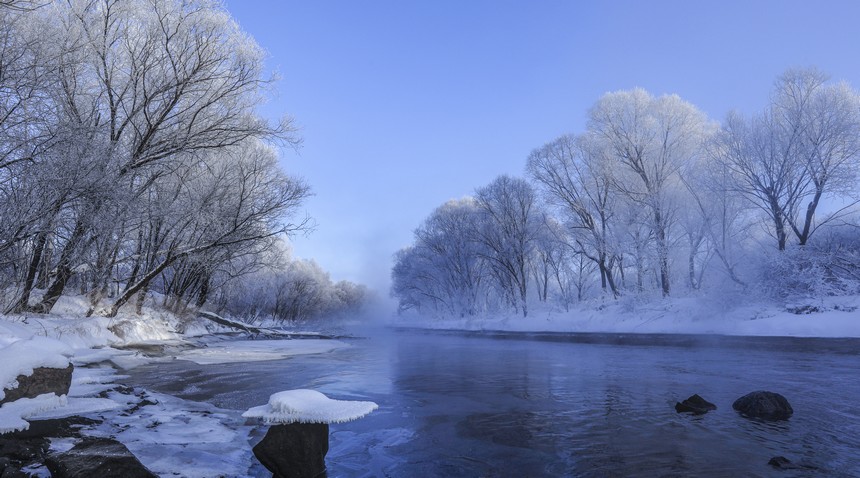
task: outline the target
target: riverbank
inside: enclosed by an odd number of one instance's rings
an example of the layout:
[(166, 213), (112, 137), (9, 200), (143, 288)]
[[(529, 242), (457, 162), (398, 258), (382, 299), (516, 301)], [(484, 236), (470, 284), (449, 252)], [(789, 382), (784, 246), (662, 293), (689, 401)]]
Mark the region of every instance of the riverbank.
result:
[(604, 302), (589, 302), (566, 311), (541, 309), (533, 310), (527, 318), (517, 314), (507, 314), (461, 318), (428, 318), (406, 313), (394, 322), (401, 327), (477, 331), (523, 332), (660, 334), (809, 337), (829, 338), (860, 337), (860, 296), (843, 296), (781, 304), (767, 303), (743, 303), (720, 301), (704, 298), (655, 299), (646, 301), (629, 298)]
[[(234, 389), (260, 388), (261, 397), (278, 390), (264, 390), (270, 386), (285, 388), (260, 379), (280, 374), (276, 360), (307, 355), (329, 355), (342, 349), (349, 355), (353, 346), (339, 340), (314, 339), (292, 340), (243, 340), (235, 334), (223, 335), (228, 329), (205, 319), (183, 318), (152, 308), (145, 308), (143, 315), (125, 314), (114, 319), (82, 317), (84, 308), (78, 301), (59, 303), (56, 315), (0, 316), (0, 348), (35, 337), (55, 338), (71, 351), (70, 360), (75, 365), (68, 403), (92, 403), (95, 399), (112, 401), (115, 405), (100, 411), (58, 408), (26, 419), (39, 420), (71, 415), (87, 417), (69, 434), (48, 437), (49, 454), (68, 450), (85, 437), (112, 438), (123, 444), (147, 467), (160, 476), (205, 477), (218, 476), (249, 477), (268, 476), (251, 454), (251, 445), (261, 437), (261, 427), (242, 419), (239, 405), (215, 402), (225, 408), (194, 400), (208, 400), (206, 393), (194, 393), (194, 380), (208, 365), (221, 364), (233, 374), (217, 382), (221, 388)], [(702, 299), (678, 299), (643, 302), (625, 299), (604, 304), (593, 304), (568, 312), (533, 311), (529, 317), (509, 316), (429, 321), (403, 316), (393, 325), (448, 330), (455, 336), (462, 330), (507, 334), (546, 333), (565, 337), (575, 333), (632, 334), (633, 339), (672, 345), (684, 340), (684, 334), (745, 336), (860, 337), (860, 300), (856, 297), (842, 297), (803, 303), (781, 305), (751, 304), (727, 306)], [(392, 378), (378, 375), (391, 366), (392, 357), (374, 355), (370, 363), (362, 351), (361, 360), (336, 361), (337, 372), (327, 380), (320, 380), (313, 371), (288, 387), (320, 388), (340, 396), (371, 390), (392, 389)], [(360, 425), (361, 434), (345, 432), (333, 439), (333, 449), (345, 454), (366, 446), (362, 433), (383, 444), (398, 443), (418, 433), (403, 429), (398, 422), (379, 432), (369, 423)], [(174, 382), (179, 389), (130, 387), (126, 373), (149, 363), (157, 383)], [(736, 347), (720, 342), (718, 347), (738, 350), (759, 349), (758, 342), (741, 340)], [(27, 476), (49, 476), (47, 468), (34, 462), (26, 470)], [(363, 459), (342, 456), (348, 466), (360, 466)], [(388, 451), (380, 451), (380, 463), (395, 460)], [(356, 371), (345, 373), (342, 368), (355, 362)], [(674, 334), (668, 338), (648, 337), (644, 334)], [(189, 380), (187, 363), (196, 365)], [(612, 338), (607, 345), (627, 345)], [(161, 364), (172, 365), (167, 375)], [(243, 376), (241, 386), (234, 381)], [(260, 405), (253, 399), (247, 405)], [(250, 373), (255, 379), (244, 379)]]
[(157, 475), (202, 478), (218, 476), (249, 477), (267, 476), (266, 471), (254, 458), (251, 451), (253, 443), (261, 437), (260, 424), (241, 418), (242, 410), (230, 410), (129, 385), (127, 372), (141, 365), (179, 361), (205, 365), (276, 360), (302, 355), (324, 354), (350, 346), (346, 343), (305, 333), (285, 334), (281, 340), (251, 340), (248, 334), (226, 334), (232, 330), (206, 319), (181, 317), (150, 307), (145, 308), (142, 315), (123, 314), (116, 318), (83, 317), (85, 309), (81, 300), (65, 299), (51, 315), (26, 314), (0, 317), (0, 351), (15, 344), (24, 350), (20, 367), (7, 371), (13, 376), (31, 373), (33, 368), (42, 365), (37, 352), (21, 344), (45, 343), (62, 354), (61, 358), (75, 365), (68, 394), (48, 406), (15, 414), (14, 401), (0, 409), (0, 423), (5, 415), (14, 423), (33, 424), (33, 430), (1, 434), (0, 440), (16, 449), (29, 447), (33, 453), (18, 453), (13, 460), (0, 463), (0, 473), (5, 473), (5, 467), (24, 474), (15, 476), (52, 476), (44, 463), (46, 456), (61, 454), (86, 440), (107, 439), (120, 442), (145, 466)]

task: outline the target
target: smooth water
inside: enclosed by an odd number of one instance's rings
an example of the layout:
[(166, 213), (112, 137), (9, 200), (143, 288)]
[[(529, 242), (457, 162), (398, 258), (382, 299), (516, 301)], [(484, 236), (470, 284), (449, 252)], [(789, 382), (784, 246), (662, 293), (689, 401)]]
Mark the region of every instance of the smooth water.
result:
[[(160, 391), (240, 411), (266, 402), (271, 393), (292, 388), (312, 388), (339, 399), (372, 399), (381, 408), (360, 421), (332, 425), (328, 458), (329, 477), (372, 476), (412, 477), (665, 476), (860, 476), (860, 340), (609, 335), (587, 334), (483, 335), (437, 332), (400, 331), (373, 338), (351, 340), (353, 347), (322, 355), (296, 357), (279, 361), (201, 366), (187, 362), (155, 364), (133, 370), (132, 382)], [(754, 421), (739, 416), (730, 406), (735, 399), (756, 389), (783, 393), (795, 410), (789, 421), (770, 423)], [(716, 404), (718, 409), (700, 417), (676, 413), (673, 404), (695, 393)], [(804, 467), (798, 470), (775, 470), (766, 463), (773, 456), (783, 456)]]

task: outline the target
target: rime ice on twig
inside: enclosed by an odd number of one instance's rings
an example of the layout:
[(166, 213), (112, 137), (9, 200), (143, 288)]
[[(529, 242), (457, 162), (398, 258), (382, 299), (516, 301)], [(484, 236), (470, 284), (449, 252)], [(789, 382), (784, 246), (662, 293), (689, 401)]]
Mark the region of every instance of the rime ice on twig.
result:
[(368, 401), (356, 401), (334, 400), (317, 391), (305, 389), (299, 389), (279, 392), (271, 395), (268, 404), (252, 408), (241, 415), (247, 418), (262, 418), (266, 424), (298, 423), (343, 423), (361, 418), (379, 407), (376, 403)]

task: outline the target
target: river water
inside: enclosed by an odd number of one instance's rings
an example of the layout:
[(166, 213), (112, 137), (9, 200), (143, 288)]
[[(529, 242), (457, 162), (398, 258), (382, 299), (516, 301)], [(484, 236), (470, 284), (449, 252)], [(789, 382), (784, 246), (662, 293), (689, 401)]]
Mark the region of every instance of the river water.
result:
[[(311, 387), (334, 398), (374, 400), (381, 409), (358, 421), (330, 426), (329, 477), (374, 476), (410, 477), (673, 476), (860, 476), (860, 339), (739, 338), (654, 335), (473, 334), (406, 330), (348, 340), (353, 346), (330, 353), (266, 362), (200, 365), (182, 361), (148, 365), (132, 371), (133, 384), (230, 409), (242, 410), (265, 403), (272, 392)], [(783, 393), (795, 410), (789, 421), (770, 423), (754, 421), (739, 416), (730, 406), (735, 399), (756, 389)], [(676, 413), (673, 404), (695, 393), (716, 404), (718, 409), (700, 417)], [(784, 456), (803, 467), (797, 470), (775, 470), (766, 463), (773, 456)]]

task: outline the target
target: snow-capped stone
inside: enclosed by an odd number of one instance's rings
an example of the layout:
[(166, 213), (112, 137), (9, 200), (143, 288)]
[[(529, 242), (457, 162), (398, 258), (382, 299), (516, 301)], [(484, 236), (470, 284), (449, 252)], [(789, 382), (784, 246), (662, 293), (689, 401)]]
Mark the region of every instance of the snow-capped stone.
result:
[(268, 404), (251, 408), (241, 416), (248, 418), (262, 418), (266, 424), (298, 423), (340, 423), (355, 420), (365, 416), (378, 408), (376, 403), (368, 401), (356, 401), (334, 400), (317, 391), (306, 389), (295, 389), (276, 393), (271, 395)]
[[(15, 341), (0, 349), (0, 400), (4, 399), (6, 394), (5, 389), (16, 389), (19, 385), (17, 378), (21, 376), (32, 376), (36, 368), (63, 369), (69, 368), (69, 358), (75, 353), (69, 346), (57, 340), (37, 336), (24, 340)], [(68, 383), (64, 388), (68, 391)]]

